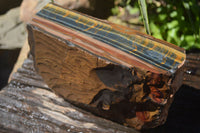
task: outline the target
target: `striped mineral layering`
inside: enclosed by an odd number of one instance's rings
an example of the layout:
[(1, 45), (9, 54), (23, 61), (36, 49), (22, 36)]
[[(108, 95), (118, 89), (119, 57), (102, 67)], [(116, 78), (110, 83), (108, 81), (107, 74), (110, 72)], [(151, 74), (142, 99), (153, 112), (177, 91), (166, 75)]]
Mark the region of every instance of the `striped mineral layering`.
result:
[(184, 64), (186, 56), (184, 49), (164, 41), (154, 38), (150, 36), (126, 27), (115, 24), (102, 20), (97, 19), (80, 13), (63, 8), (53, 4), (47, 4), (42, 10), (38, 12), (32, 20), (31, 23), (41, 29), (48, 33), (55, 35), (58, 37), (71, 42), (77, 46), (94, 54), (102, 58), (105, 58), (111, 61), (130, 67), (139, 67), (155, 73), (175, 73), (176, 69), (180, 67)]

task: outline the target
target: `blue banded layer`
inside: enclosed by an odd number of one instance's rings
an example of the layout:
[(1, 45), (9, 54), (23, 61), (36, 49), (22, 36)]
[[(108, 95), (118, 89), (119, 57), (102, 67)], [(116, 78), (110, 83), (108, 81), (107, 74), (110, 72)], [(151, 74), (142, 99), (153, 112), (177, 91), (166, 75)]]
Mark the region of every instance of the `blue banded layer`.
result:
[(101, 21), (85, 15), (69, 10), (50, 4), (48, 4), (40, 11), (36, 15), (40, 17), (62, 26), (79, 32), (85, 35), (102, 42), (108, 45), (118, 49), (131, 55), (137, 58), (158, 68), (166, 71), (170, 71), (175, 69), (179, 67), (185, 60), (185, 55), (184, 50), (177, 50), (175, 46), (169, 47), (173, 44), (166, 44), (150, 37), (146, 35), (138, 34), (134, 30), (117, 25)]

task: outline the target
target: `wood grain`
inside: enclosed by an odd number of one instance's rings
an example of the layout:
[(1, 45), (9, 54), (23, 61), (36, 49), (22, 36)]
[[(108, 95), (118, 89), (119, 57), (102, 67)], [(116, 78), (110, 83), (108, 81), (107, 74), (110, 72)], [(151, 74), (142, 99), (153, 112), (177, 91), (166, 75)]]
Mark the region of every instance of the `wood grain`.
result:
[(195, 52), (197, 53), (189, 53), (187, 54), (187, 58), (184, 71), (184, 75), (183, 84), (193, 87), (197, 89), (200, 89), (200, 56), (199, 52)]

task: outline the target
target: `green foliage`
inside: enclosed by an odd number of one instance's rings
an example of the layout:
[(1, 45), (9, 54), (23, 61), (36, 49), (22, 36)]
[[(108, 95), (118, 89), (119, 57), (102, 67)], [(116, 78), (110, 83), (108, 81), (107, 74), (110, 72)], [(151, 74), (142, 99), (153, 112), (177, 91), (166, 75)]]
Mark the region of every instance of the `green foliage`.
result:
[(120, 9), (124, 9), (128, 11), (130, 14), (134, 14), (138, 12), (139, 10), (139, 8), (138, 3), (137, 5), (134, 1), (128, 0), (115, 0), (115, 7), (111, 9), (111, 11), (113, 15), (119, 15), (120, 13)]
[[(197, 1), (199, 0), (179, 0), (181, 1), (173, 0), (147, 0), (148, 9), (147, 7), (147, 9), (149, 18), (149, 22), (152, 35), (157, 38), (170, 42), (186, 49), (199, 48), (200, 50), (200, 2)], [(139, 1), (133, 0), (115, 0), (115, 8), (112, 9), (113, 14), (116, 15), (120, 14), (120, 8), (125, 8), (130, 14), (134, 14), (139, 9), (138, 2)]]
[(200, 22), (199, 18), (200, 14), (200, 7), (197, 2), (196, 0), (183, 0), (179, 1), (171, 0), (165, 0), (165, 2), (161, 3), (160, 1), (156, 1), (159, 3), (152, 2), (148, 2), (150, 7), (148, 10), (151, 17), (149, 17), (150, 21), (150, 26), (152, 33), (153, 36), (157, 38), (162, 39), (177, 45), (186, 49), (199, 48), (200, 48)]
[[(111, 9), (111, 11), (114, 16), (111, 16), (107, 19), (110, 21), (121, 25), (128, 26), (132, 28), (140, 29), (144, 30), (142, 28), (142, 16), (140, 16), (139, 11), (140, 13), (139, 5), (138, 7), (138, 2), (137, 2), (130, 0), (115, 0), (115, 7)], [(138, 25), (138, 27), (135, 27), (134, 24)]]

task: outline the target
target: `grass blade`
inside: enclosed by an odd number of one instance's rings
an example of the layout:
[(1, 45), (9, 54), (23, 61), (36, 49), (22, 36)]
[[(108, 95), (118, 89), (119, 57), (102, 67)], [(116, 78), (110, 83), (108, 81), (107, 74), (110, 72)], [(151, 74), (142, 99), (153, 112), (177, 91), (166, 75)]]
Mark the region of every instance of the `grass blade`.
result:
[(147, 34), (151, 35), (151, 33), (149, 25), (148, 17), (147, 10), (146, 1), (144, 0), (138, 0), (139, 5), (142, 16), (144, 23), (144, 24), (146, 31)]

